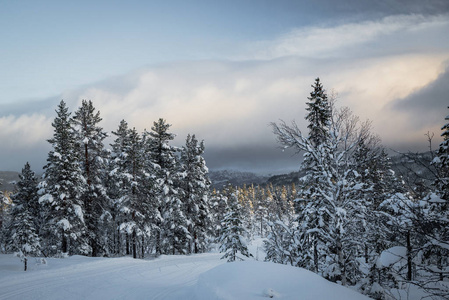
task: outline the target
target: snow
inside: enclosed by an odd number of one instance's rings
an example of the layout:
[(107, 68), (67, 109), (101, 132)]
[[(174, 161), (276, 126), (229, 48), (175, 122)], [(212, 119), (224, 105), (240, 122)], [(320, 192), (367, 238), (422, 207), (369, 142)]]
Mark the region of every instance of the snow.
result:
[(273, 298), (288, 299), (314, 300), (319, 299), (343, 299), (347, 300), (366, 299), (370, 299), (343, 286), (332, 283), (313, 273), (304, 269), (278, 264), (268, 262), (246, 261), (223, 264), (199, 276), (194, 299), (204, 300), (219, 299), (260, 299), (269, 298), (271, 294)]
[(58, 223), (58, 225), (62, 227), (65, 230), (67, 230), (71, 228), (72, 227), (70, 223), (67, 219), (63, 218), (65, 219), (61, 219)]
[(41, 203), (47, 202), (49, 203), (53, 203), (53, 198), (51, 194), (45, 194), (39, 198), (38, 202)]
[(401, 259), (406, 258), (407, 249), (404, 247), (400, 246), (396, 246), (389, 249), (383, 251), (377, 261), (376, 266), (379, 268), (388, 267), (400, 261)]
[(220, 260), (221, 252), (184, 256), (162, 256), (156, 259), (133, 259), (129, 257), (111, 258), (96, 258), (80, 256), (74, 256), (63, 259), (47, 258), (45, 265), (40, 258), (29, 258), (29, 271), (24, 272), (22, 262), (12, 255), (0, 254), (0, 299), (138, 299), (246, 299), (264, 299), (272, 297), (276, 299), (337, 299), (354, 300), (367, 298), (347, 288), (329, 282), (317, 275), (303, 269), (278, 264), (253, 261), (226, 263), (225, 260)]
[(80, 220), (83, 224), (84, 223), (84, 219), (83, 208), (82, 210), (81, 206), (75, 204), (73, 205), (74, 211), (76, 215)]

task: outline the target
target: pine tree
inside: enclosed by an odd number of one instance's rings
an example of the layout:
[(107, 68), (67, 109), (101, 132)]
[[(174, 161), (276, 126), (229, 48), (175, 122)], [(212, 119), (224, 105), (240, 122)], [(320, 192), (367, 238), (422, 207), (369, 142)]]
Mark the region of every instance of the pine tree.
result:
[(257, 186), (255, 190), (255, 218), (257, 225), (257, 234), (261, 237), (265, 237), (265, 233), (267, 232), (268, 208), (268, 203), (264, 188)]
[(222, 222), (225, 215), (227, 211), (228, 204), (228, 200), (226, 196), (220, 191), (214, 189), (212, 190), (209, 205), (210, 214), (212, 218), (212, 233), (217, 239), (221, 235), (222, 231)]
[[(291, 127), (282, 122), (281, 125), (273, 124), (273, 128), (279, 142), (286, 147), (293, 147), (299, 152), (304, 152), (304, 163), (306, 174), (304, 182), (308, 189), (303, 193), (306, 197), (305, 209), (297, 220), (304, 233), (301, 242), (305, 249), (311, 249), (313, 255), (305, 256), (309, 261), (304, 261), (300, 264), (312, 267), (314, 271), (333, 281), (339, 280), (344, 285), (358, 281), (357, 274), (351, 272), (358, 270), (356, 256), (358, 249), (356, 240), (352, 239), (350, 234), (358, 224), (360, 220), (356, 214), (365, 209), (362, 203), (356, 199), (354, 191), (357, 185), (357, 176), (352, 159), (352, 154), (360, 140), (369, 136), (369, 123), (360, 124), (357, 117), (353, 115), (348, 108), (337, 110), (329, 105), (323, 110), (330, 113), (328, 121), (316, 122), (321, 119), (307, 117), (312, 129), (308, 137), (304, 136), (295, 123)], [(312, 256), (313, 263), (309, 262)]]
[(109, 230), (111, 236), (112, 234), (114, 242), (113, 251), (117, 254), (121, 254), (124, 248), (126, 255), (130, 254), (128, 233), (125, 232), (125, 244), (122, 243), (122, 232), (120, 229), (121, 224), (125, 222), (125, 214), (122, 209), (121, 200), (129, 194), (129, 189), (130, 183), (127, 168), (128, 164), (127, 159), (127, 150), (129, 147), (129, 132), (128, 123), (122, 119), (116, 132), (111, 132), (116, 138), (112, 144), (111, 156), (108, 167), (107, 188), (109, 203), (108, 207), (111, 214), (112, 221), (112, 225)]
[(168, 131), (171, 125), (166, 123), (164, 119), (160, 119), (156, 122), (154, 122), (150, 132), (147, 133), (148, 137), (148, 141), (147, 150), (150, 154), (150, 158), (155, 168), (155, 194), (157, 198), (156, 204), (158, 208), (161, 219), (160, 223), (155, 223), (157, 231), (153, 234), (156, 236), (156, 254), (167, 254), (186, 253), (189, 241), (191, 237), (187, 228), (188, 224), (183, 209), (179, 191), (179, 182), (181, 177), (176, 156), (177, 149), (168, 143), (176, 136)]
[(194, 244), (189, 247), (189, 252), (197, 253), (206, 251), (207, 243), (207, 236), (210, 231), (211, 221), (209, 213), (208, 196), (210, 185), (210, 181), (208, 177), (208, 170), (203, 156), (204, 150), (204, 141), (199, 142), (194, 135), (187, 135), (186, 144), (181, 151), (181, 170), (182, 178), (180, 182), (182, 196), (183, 208), (187, 219), (189, 232)]
[(229, 263), (238, 260), (244, 260), (243, 256), (249, 257), (252, 256), (249, 252), (246, 243), (247, 236), (248, 234), (246, 229), (244, 228), (242, 219), (241, 210), (242, 208), (238, 201), (238, 196), (233, 189), (228, 189), (228, 212), (225, 216), (222, 222), (222, 229), (218, 241), (220, 244), (220, 251), (225, 253), (222, 259), (227, 258)]
[[(444, 132), (440, 135), (443, 137), (443, 141), (441, 143), (437, 152), (437, 156), (434, 161), (434, 163), (437, 167), (438, 171), (438, 177), (435, 183), (435, 185), (442, 198), (449, 201), (449, 123), (447, 123), (440, 129)], [(444, 119), (449, 122), (449, 115)]]
[(308, 98), (307, 106), (306, 110), (308, 111), (306, 118), (309, 122), (308, 129), (309, 127), (309, 138), (314, 146), (317, 146), (324, 142), (328, 134), (328, 129), (331, 116), (331, 108), (328, 100), (327, 95), (324, 90), (319, 78), (316, 78), (314, 85), (312, 85), (313, 90)]
[(103, 142), (107, 135), (98, 124), (101, 122), (100, 112), (96, 112), (94, 107), (92, 101), (82, 100), (82, 104), (73, 116), (72, 120), (75, 131), (76, 145), (83, 175), (86, 180), (86, 184), (82, 197), (85, 210), (85, 222), (87, 227), (89, 243), (92, 250), (91, 255), (96, 257), (101, 250), (105, 249), (102, 230), (105, 228), (101, 222), (108, 212), (105, 210), (107, 201), (107, 193), (104, 185), (106, 166), (106, 153)]
[(38, 235), (38, 228), (39, 212), (37, 188), (37, 179), (34, 172), (31, 170), (30, 166), (27, 162), (19, 175), (20, 180), (17, 184), (17, 192), (12, 195), (13, 207), (11, 211), (11, 224), (8, 226), (10, 238), (11, 238), (9, 247), (11, 250), (18, 251), (19, 256), (24, 263), (24, 270), (27, 271), (27, 261), (29, 255), (39, 255), (41, 250), (40, 239)]
[(74, 131), (70, 121), (70, 114), (64, 101), (61, 101), (56, 111), (57, 116), (52, 124), (54, 128), (53, 138), (47, 141), (54, 147), (49, 153), (45, 168), (44, 181), (41, 185), (43, 188), (43, 195), (40, 197), (39, 202), (47, 205), (48, 210), (45, 227), (49, 251), (53, 245), (63, 253), (78, 254), (88, 254), (91, 250), (85, 238), (87, 231), (84, 220), (84, 204), (80, 197), (84, 192), (85, 180), (83, 176), (78, 162), (79, 158), (76, 148), (75, 137)]
[(142, 258), (145, 253), (144, 245), (145, 241), (145, 237), (149, 236), (151, 229), (151, 223), (154, 209), (155, 209), (147, 192), (144, 156), (144, 145), (141, 137), (138, 133), (135, 128), (129, 130), (126, 122), (122, 121), (117, 132), (113, 132), (117, 137), (113, 145), (113, 160), (115, 167), (109, 174), (116, 180), (116, 185), (111, 186), (112, 196), (115, 200), (113, 207), (113, 217), (119, 225), (120, 232), (125, 233), (125, 245), (126, 255), (132, 251), (133, 258), (137, 258), (139, 242)]

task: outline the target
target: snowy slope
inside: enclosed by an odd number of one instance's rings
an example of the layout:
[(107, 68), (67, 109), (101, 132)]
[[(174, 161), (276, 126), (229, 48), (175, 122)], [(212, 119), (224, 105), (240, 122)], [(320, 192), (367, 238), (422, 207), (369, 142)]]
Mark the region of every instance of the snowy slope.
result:
[(62, 259), (49, 259), (47, 265), (37, 265), (31, 258), (29, 271), (24, 272), (20, 261), (11, 255), (0, 255), (0, 299), (179, 299), (266, 299), (270, 297), (282, 299), (343, 299), (348, 300), (369, 299), (348, 289), (329, 282), (314, 274), (305, 270), (276, 264), (253, 261), (228, 263), (220, 259), (221, 254), (210, 253), (190, 256), (163, 256), (154, 260), (135, 260), (129, 257), (115, 258), (91, 258), (78, 256)]
[(224, 263), (220, 258), (221, 254), (203, 254), (188, 256), (164, 256), (155, 260), (135, 260), (129, 257), (115, 258), (92, 258), (77, 256), (64, 259), (49, 259), (47, 265), (35, 265), (33, 259), (30, 260), (30, 270), (26, 272), (22, 271), (22, 265), (20, 261), (11, 255), (0, 255), (0, 299), (62, 299), (66, 300), (75, 299), (186, 299), (182, 295), (188, 293), (188, 287), (194, 285), (200, 274), (216, 266)]

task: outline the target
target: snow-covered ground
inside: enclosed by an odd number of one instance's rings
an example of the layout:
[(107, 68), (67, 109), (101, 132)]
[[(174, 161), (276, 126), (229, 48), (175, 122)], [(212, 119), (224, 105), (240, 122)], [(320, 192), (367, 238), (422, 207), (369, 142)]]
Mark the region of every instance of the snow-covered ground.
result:
[(180, 256), (164, 256), (151, 260), (132, 259), (128, 257), (114, 258), (93, 258), (77, 256), (61, 259), (47, 259), (47, 264), (40, 264), (32, 258), (29, 263), (29, 269), (26, 273), (22, 270), (23, 266), (19, 259), (11, 255), (0, 255), (0, 299), (179, 299), (264, 299), (268, 298), (291, 299), (337, 299), (354, 300), (367, 298), (351, 290), (329, 282), (314, 274), (305, 270), (276, 264), (257, 261), (251, 261), (228, 263), (220, 259), (221, 253), (209, 253), (200, 255)]

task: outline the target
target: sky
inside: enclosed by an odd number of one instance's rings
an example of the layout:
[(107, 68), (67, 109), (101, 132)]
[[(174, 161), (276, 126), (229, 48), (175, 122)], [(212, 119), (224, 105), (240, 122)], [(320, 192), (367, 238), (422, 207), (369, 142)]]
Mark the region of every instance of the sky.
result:
[(325, 89), (336, 94), (338, 106), (349, 106), (355, 115), (371, 121), (373, 133), (379, 135), (384, 146), (395, 151), (428, 151), (426, 132), (434, 132), (433, 147), (441, 143), (440, 130), (449, 111), (449, 0), (393, 0), (231, 1), (0, 1), (0, 170), (20, 171), (27, 160), (36, 172), (42, 172), (50, 147), (47, 141), (52, 135), (52, 123), (58, 103), (63, 99), (73, 112), (78, 108), (82, 99), (91, 100), (103, 118), (101, 125), (108, 132), (115, 130), (122, 119), (140, 131), (151, 128), (154, 121), (163, 117), (177, 136), (173, 142), (174, 146), (182, 146), (188, 133), (205, 140), (207, 165), (211, 169), (234, 169), (275, 174), (299, 169), (300, 157), (291, 152), (280, 150), (269, 124), (281, 120), (297, 122), (306, 133), (305, 109), (314, 79), (319, 76)]

